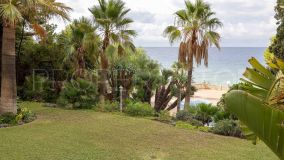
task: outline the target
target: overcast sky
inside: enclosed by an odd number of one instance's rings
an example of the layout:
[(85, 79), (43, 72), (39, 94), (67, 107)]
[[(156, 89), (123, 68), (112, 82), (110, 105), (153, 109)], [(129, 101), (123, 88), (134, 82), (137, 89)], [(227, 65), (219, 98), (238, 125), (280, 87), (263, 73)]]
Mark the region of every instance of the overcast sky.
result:
[[(276, 26), (274, 18), (274, 7), (277, 0), (205, 0), (212, 5), (212, 9), (217, 13), (217, 17), (222, 21), (224, 25), (220, 32), (222, 37), (222, 41), (221, 43), (223, 47), (252, 47), (267, 46), (269, 42), (270, 37), (276, 33)], [(170, 45), (167, 39), (162, 36), (163, 30), (169, 25), (173, 24), (174, 20), (174, 17), (173, 13), (179, 9), (184, 8), (184, 0), (123, 0), (126, 2), (126, 6), (131, 9), (129, 16), (135, 20), (135, 24), (131, 27), (138, 32), (138, 37), (135, 38), (135, 42), (137, 46), (150, 47), (148, 46), (161, 47), (166, 47)], [(70, 16), (73, 18), (78, 18), (82, 16), (90, 17), (91, 16), (88, 10), (91, 7), (95, 4), (97, 4), (97, 0), (57, 0), (65, 3), (74, 9)], [(58, 30), (62, 30), (66, 24), (60, 21)]]

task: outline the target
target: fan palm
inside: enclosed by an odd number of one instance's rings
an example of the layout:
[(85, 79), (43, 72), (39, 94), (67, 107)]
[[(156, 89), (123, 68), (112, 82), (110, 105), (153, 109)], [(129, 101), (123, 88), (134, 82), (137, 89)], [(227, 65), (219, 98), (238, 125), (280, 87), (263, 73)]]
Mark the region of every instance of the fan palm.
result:
[(91, 55), (88, 57), (95, 57), (94, 60), (97, 60), (97, 57), (98, 49), (100, 45), (100, 41), (99, 37), (96, 33), (96, 29), (93, 24), (90, 20), (84, 17), (74, 21), (63, 33), (60, 37), (60, 40), (61, 38), (63, 44), (62, 44), (65, 49), (67, 54), (65, 60), (69, 60), (71, 59), (75, 61), (76, 70), (75, 72), (75, 76), (78, 77), (83, 78), (84, 76), (84, 72), (86, 64), (85, 63), (85, 58), (87, 55)]
[(1, 98), (0, 113), (8, 113), (6, 112), (16, 113), (17, 109), (16, 104), (17, 89), (16, 88), (16, 67), (15, 61), (16, 57), (15, 52), (15, 41), (16, 37), (15, 30), (18, 24), (23, 20), (28, 23), (34, 30), (36, 32), (43, 36), (45, 33), (43, 29), (37, 22), (40, 21), (44, 14), (45, 18), (56, 16), (69, 20), (68, 13), (71, 9), (62, 3), (57, 2), (54, 0), (0, 0), (0, 9), (1, 23), (3, 28), (2, 43), (2, 54), (1, 91)]
[(110, 44), (117, 43), (119, 44), (119, 54), (124, 54), (124, 47), (130, 47), (134, 49), (134, 46), (132, 42), (132, 37), (136, 36), (136, 31), (128, 29), (129, 25), (134, 21), (131, 19), (126, 17), (130, 10), (131, 9), (126, 9), (124, 1), (118, 0), (111, 0), (107, 1), (103, 0), (98, 0), (99, 4), (100, 5), (96, 5), (89, 9), (93, 16), (94, 21), (97, 26), (101, 36), (102, 36), (103, 42), (101, 51), (100, 56), (101, 69), (101, 73), (100, 78), (101, 76), (100, 94), (100, 99), (103, 100), (106, 93), (107, 70), (109, 65), (108, 59), (105, 52), (107, 48)]
[(186, 94), (185, 105), (190, 105), (190, 98), (192, 78), (193, 64), (194, 58), (197, 65), (201, 65), (203, 59), (205, 66), (208, 66), (208, 48), (213, 45), (220, 49), (219, 40), (220, 42), (220, 35), (215, 31), (223, 25), (218, 18), (214, 17), (215, 13), (211, 11), (210, 5), (206, 3), (202, 0), (196, 0), (194, 4), (189, 0), (185, 1), (186, 8), (178, 11), (175, 13), (176, 19), (175, 25), (167, 27), (164, 32), (164, 35), (168, 37), (171, 44), (177, 41), (181, 42), (180, 43), (179, 52), (179, 62), (185, 64), (188, 72), (187, 82), (188, 81)]

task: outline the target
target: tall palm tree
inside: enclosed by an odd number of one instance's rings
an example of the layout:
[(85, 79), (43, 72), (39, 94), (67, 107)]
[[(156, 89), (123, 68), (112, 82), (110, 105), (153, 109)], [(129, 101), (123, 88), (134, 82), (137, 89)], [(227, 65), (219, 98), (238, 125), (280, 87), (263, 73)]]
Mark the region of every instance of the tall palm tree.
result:
[(218, 18), (214, 17), (215, 13), (211, 11), (210, 5), (206, 3), (202, 0), (196, 0), (194, 4), (190, 0), (186, 0), (185, 3), (186, 8), (178, 11), (175, 13), (176, 19), (175, 25), (167, 27), (163, 34), (169, 38), (170, 43), (173, 43), (177, 41), (180, 42), (179, 53), (179, 62), (185, 64), (188, 72), (187, 81), (188, 81), (187, 86), (185, 102), (185, 106), (188, 106), (190, 103), (190, 98), (192, 78), (193, 66), (194, 58), (197, 65), (201, 64), (203, 59), (206, 67), (208, 66), (208, 48), (214, 44), (220, 50), (219, 40), (220, 42), (220, 35), (215, 31), (223, 25)]
[(108, 70), (108, 59), (106, 55), (106, 50), (109, 45), (115, 43), (119, 43), (119, 54), (123, 54), (124, 50), (124, 47), (129, 47), (134, 48), (132, 41), (132, 37), (136, 36), (136, 31), (128, 29), (129, 25), (134, 21), (131, 19), (126, 17), (130, 10), (131, 9), (126, 9), (124, 1), (118, 0), (111, 0), (107, 1), (103, 0), (98, 0), (99, 4), (100, 5), (96, 5), (89, 9), (93, 16), (94, 21), (97, 26), (101, 36), (102, 36), (103, 42), (101, 51), (100, 56), (101, 69), (100, 78), (101, 83), (99, 88), (100, 94), (100, 100), (104, 102), (104, 97), (106, 94), (107, 68)]
[[(73, 23), (64, 31), (60, 37), (60, 40), (62, 40), (62, 45), (65, 49), (67, 54), (65, 60), (70, 60), (70, 59), (75, 61), (75, 77), (79, 77), (82, 78), (84, 77), (85, 65), (86, 67), (85, 57), (89, 55), (89, 57), (97, 57), (98, 49), (100, 45), (100, 39), (98, 35), (96, 33), (96, 29), (93, 24), (90, 20), (84, 17), (81, 18), (73, 21)], [(95, 61), (99, 58), (94, 58)]]
[(2, 43), (2, 61), (1, 84), (1, 95), (0, 114), (6, 113), (10, 112), (15, 114), (17, 112), (16, 101), (17, 94), (16, 83), (16, 64), (15, 43), (16, 37), (15, 30), (18, 24), (23, 20), (24, 20), (38, 33), (43, 36), (45, 32), (41, 26), (37, 23), (45, 14), (45, 17), (58, 16), (62, 17), (64, 19), (69, 19), (68, 12), (72, 9), (61, 3), (57, 2), (54, 0), (0, 0), (0, 11), (1, 23), (3, 28)]

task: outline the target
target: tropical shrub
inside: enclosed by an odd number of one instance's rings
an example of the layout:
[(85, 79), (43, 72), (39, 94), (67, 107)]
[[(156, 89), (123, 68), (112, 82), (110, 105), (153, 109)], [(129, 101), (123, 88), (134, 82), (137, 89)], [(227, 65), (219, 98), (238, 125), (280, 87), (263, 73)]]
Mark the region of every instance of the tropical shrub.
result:
[(219, 109), (216, 107), (212, 106), (212, 104), (209, 104), (201, 103), (196, 105), (196, 113), (194, 117), (197, 120), (201, 121), (203, 124), (204, 126), (205, 124), (209, 125), (213, 120), (214, 115), (218, 112)]
[(16, 115), (12, 113), (6, 113), (0, 116), (0, 128), (2, 127), (6, 127), (15, 125), (19, 124), (28, 123), (34, 120), (35, 120), (36, 117), (35, 114), (26, 108), (18, 108), (17, 113)]
[(19, 108), (17, 112), (18, 112), (17, 116), (16, 117), (16, 121), (18, 122), (23, 121), (21, 122), (27, 123), (31, 122), (35, 120), (36, 116), (32, 111), (26, 108)]
[(0, 124), (16, 124), (17, 123), (16, 119), (16, 115), (15, 115), (12, 113), (6, 113), (0, 116)]
[(162, 111), (158, 113), (158, 118), (156, 119), (162, 122), (171, 122), (172, 121), (172, 117), (171, 117), (169, 112), (167, 111)]
[(195, 113), (194, 109), (191, 109), (191, 111), (186, 110), (182, 110), (178, 112), (177, 112), (176, 116), (176, 120), (178, 121), (182, 121), (187, 123), (193, 126), (195, 126), (199, 127), (204, 126), (202, 122), (194, 118), (194, 113)]
[(214, 122), (216, 123), (222, 120), (228, 119), (232, 119), (236, 120), (238, 119), (235, 119), (233, 115), (232, 115), (228, 112), (227, 111), (219, 110), (218, 113), (217, 111), (213, 117)]
[(241, 137), (243, 137), (241, 129), (237, 121), (231, 120), (222, 120), (218, 122), (209, 130), (212, 132), (212, 133), (226, 136)]
[(57, 104), (60, 106), (73, 109), (90, 109), (94, 107), (98, 101), (98, 97), (97, 88), (96, 84), (90, 81), (82, 79), (76, 79), (78, 80), (73, 80), (69, 82), (65, 83), (65, 84), (62, 91), (61, 90), (60, 96), (57, 101)]
[(203, 127), (204, 125), (202, 122), (193, 118), (193, 119), (188, 120), (187, 123), (191, 124), (191, 125), (199, 127)]
[(181, 121), (188, 121), (192, 119), (193, 119), (193, 115), (189, 112), (185, 110), (180, 110), (182, 111), (177, 112), (176, 116), (176, 120)]
[(98, 103), (95, 107), (94, 109), (97, 111), (104, 112), (118, 112), (120, 110), (119, 105), (119, 103), (115, 101), (116, 102), (109, 101), (105, 101), (105, 102), (104, 104)]
[(154, 109), (149, 105), (151, 104), (139, 102), (128, 102), (126, 106), (124, 112), (125, 110), (125, 113), (131, 116), (132, 116), (149, 117), (154, 115), (155, 113)]

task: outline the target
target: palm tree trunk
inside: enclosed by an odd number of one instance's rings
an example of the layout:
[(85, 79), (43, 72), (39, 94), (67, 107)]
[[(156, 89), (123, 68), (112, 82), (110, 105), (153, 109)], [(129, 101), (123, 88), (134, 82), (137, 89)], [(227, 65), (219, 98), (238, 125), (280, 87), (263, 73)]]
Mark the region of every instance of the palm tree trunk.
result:
[(100, 94), (99, 98), (101, 103), (104, 104), (105, 101), (105, 97), (107, 93), (107, 86), (106, 82), (107, 80), (107, 76), (108, 70), (107, 72), (108, 66), (108, 60), (105, 52), (107, 48), (108, 47), (110, 42), (109, 41), (109, 33), (107, 30), (105, 33), (105, 37), (103, 41), (102, 52), (100, 57), (101, 59), (101, 69), (99, 74), (100, 76), (99, 95)]
[(100, 77), (99, 92), (100, 96), (99, 94), (99, 99), (102, 104), (104, 104), (105, 100), (105, 98), (107, 91), (107, 87), (106, 83), (107, 79), (107, 64), (106, 66), (105, 61), (107, 61), (106, 56), (103, 54), (105, 54), (104, 52), (101, 56), (101, 67), (99, 75)]
[(16, 80), (16, 65), (15, 40), (15, 28), (10, 26), (4, 26), (3, 29), (2, 50), (2, 69), (1, 76), (2, 74), (1, 83), (1, 95), (0, 112), (1, 114), (6, 113), (12, 113), (16, 114), (17, 113), (16, 100), (17, 95)]
[(181, 104), (181, 87), (178, 87), (178, 96), (177, 103), (178, 101), (177, 106), (177, 112), (181, 111), (180, 110)]
[(190, 47), (190, 51), (188, 64), (188, 79), (186, 91), (186, 96), (185, 100), (184, 109), (187, 110), (187, 106), (190, 106), (191, 91), (192, 85), (192, 80), (193, 66), (193, 62), (194, 54), (196, 51), (196, 39), (197, 41), (196, 31), (194, 30), (193, 29), (192, 38), (190, 42), (191, 43)]
[[(0, 80), (1, 78), (2, 68), (1, 63), (2, 65), (2, 55), (1, 57), (2, 53), (2, 49), (3, 35), (3, 25), (1, 21), (0, 24)], [(1, 82), (0, 84), (0, 89), (1, 87)], [(0, 91), (0, 96), (1, 94), (1, 89)]]
[(187, 110), (187, 108), (190, 104), (191, 94), (192, 90), (191, 92), (192, 85), (192, 81), (193, 65), (193, 54), (190, 54), (189, 61), (188, 76), (187, 74), (188, 78), (187, 76), (188, 81), (187, 83), (186, 94), (184, 106), (184, 110)]
[(85, 64), (84, 53), (84, 49), (81, 47), (77, 49), (77, 64), (78, 62), (77, 66), (78, 68), (76, 69), (76, 73), (77, 77), (82, 78), (84, 78)]

